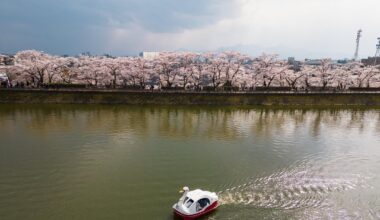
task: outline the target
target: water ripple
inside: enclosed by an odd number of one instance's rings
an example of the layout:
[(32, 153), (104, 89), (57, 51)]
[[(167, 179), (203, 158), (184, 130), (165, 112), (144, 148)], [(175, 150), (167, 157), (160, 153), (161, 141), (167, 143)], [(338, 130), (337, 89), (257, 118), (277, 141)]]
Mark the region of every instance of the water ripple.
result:
[(352, 164), (364, 162), (355, 158), (351, 158), (349, 162), (338, 159), (321, 163), (312, 167), (311, 160), (302, 160), (295, 164), (291, 169), (287, 168), (268, 176), (262, 177), (228, 189), (219, 192), (222, 204), (227, 205), (239, 205), (288, 210), (293, 209), (316, 207), (321, 206), (326, 198), (331, 194), (352, 190), (359, 188), (369, 188), (368, 181), (371, 177), (368, 174), (365, 176), (355, 173), (343, 173), (334, 172), (334, 167), (338, 165), (343, 167), (346, 162)]

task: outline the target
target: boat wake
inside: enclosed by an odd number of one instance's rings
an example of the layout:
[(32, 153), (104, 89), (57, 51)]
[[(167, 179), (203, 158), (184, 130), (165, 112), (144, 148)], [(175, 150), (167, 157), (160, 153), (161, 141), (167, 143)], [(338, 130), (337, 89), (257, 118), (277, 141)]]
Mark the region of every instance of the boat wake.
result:
[(318, 207), (322, 205), (328, 195), (344, 191), (351, 190), (361, 187), (368, 187), (366, 184), (368, 178), (358, 174), (346, 174), (334, 175), (334, 170), (323, 169), (321, 165), (314, 169), (304, 170), (296, 169), (279, 172), (272, 175), (256, 179), (247, 183), (221, 191), (218, 194), (222, 205), (246, 205), (264, 208), (293, 209), (312, 207)]

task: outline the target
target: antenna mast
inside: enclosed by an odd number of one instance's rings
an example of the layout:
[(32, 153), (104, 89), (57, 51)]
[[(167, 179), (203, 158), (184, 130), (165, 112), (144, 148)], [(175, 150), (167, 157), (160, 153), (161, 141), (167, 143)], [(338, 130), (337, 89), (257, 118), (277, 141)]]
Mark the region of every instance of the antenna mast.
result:
[(358, 60), (359, 54), (360, 41), (362, 34), (362, 30), (360, 29), (357, 34), (356, 43), (356, 48), (354, 58), (355, 62), (356, 61)]

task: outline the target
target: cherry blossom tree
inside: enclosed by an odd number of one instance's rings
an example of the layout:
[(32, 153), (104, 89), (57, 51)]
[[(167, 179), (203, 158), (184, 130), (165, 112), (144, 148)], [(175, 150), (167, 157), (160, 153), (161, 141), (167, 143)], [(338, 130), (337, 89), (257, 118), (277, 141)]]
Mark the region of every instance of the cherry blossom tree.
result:
[(160, 86), (163, 87), (169, 88), (173, 87), (173, 86), (177, 79), (177, 77), (179, 73), (180, 62), (179, 58), (176, 53), (172, 52), (165, 52), (160, 54), (160, 56), (156, 57), (154, 61), (155, 71), (157, 71), (159, 75)]
[(105, 73), (109, 70), (105, 69), (108, 68), (103, 65), (103, 60), (98, 58), (85, 56), (81, 56), (79, 59), (79, 63), (77, 67), (77, 71), (80, 76), (78, 77), (80, 81), (85, 81), (88, 85), (92, 86), (97, 87), (100, 85), (104, 86), (107, 82), (107, 76)]
[(331, 62), (331, 59), (323, 59), (320, 61), (320, 65), (315, 67), (315, 72), (319, 78), (322, 89), (324, 89), (335, 79), (335, 75), (333, 70), (333, 66)]
[(198, 55), (193, 63), (191, 67), (192, 77), (192, 82), (195, 90), (200, 90), (206, 80), (205, 79), (207, 76), (206, 72), (207, 70), (207, 62), (206, 64), (205, 59), (202, 55)]
[[(276, 78), (280, 77), (279, 76), (284, 74), (290, 67), (286, 62), (278, 59), (278, 55), (270, 55), (264, 54), (253, 61), (253, 70), (257, 76), (258, 74), (262, 80), (262, 85), (265, 87), (270, 87)], [(280, 79), (277, 80), (280, 82)]]
[(39, 87), (53, 83), (76, 84), (87, 84), (93, 87), (109, 87), (116, 88), (120, 86), (136, 89), (142, 89), (149, 85), (158, 85), (162, 88), (176, 88), (200, 90), (201, 87), (217, 91), (221, 89), (226, 90), (234, 90), (238, 87), (242, 90), (262, 86), (267, 88), (279, 86), (287, 86), (295, 90), (302, 88), (308, 89), (314, 87), (325, 89), (332, 87), (342, 90), (352, 87), (373, 87), (380, 86), (380, 73), (379, 66), (365, 66), (358, 62), (351, 62), (347, 64), (333, 64), (330, 59), (322, 59), (319, 65), (314, 66), (303, 64), (300, 71), (294, 71), (285, 60), (279, 59), (277, 55), (267, 55), (267, 54), (254, 58), (235, 52), (212, 53), (166, 52), (161, 53), (153, 59), (147, 59), (139, 57), (88, 56), (84, 55), (77, 57), (64, 57), (54, 56), (35, 50), (19, 51), (15, 56), (14, 66), (0, 66), (0, 71), (6, 73), (12, 84), (24, 84), (28, 86)]
[(78, 79), (78, 77), (79, 71), (78, 71), (80, 64), (78, 59), (72, 57), (68, 57), (67, 59), (66, 57), (59, 69), (59, 75), (63, 83), (70, 84), (72, 84), (75, 80), (79, 82)]
[(136, 57), (138, 58), (130, 58), (125, 61), (125, 63), (128, 63), (122, 71), (122, 77), (124, 86), (126, 86), (130, 85), (135, 88), (139, 87), (141, 89), (145, 88), (145, 87), (147, 83), (150, 79), (153, 71), (153, 64), (151, 60), (149, 59), (144, 59), (140, 57)]
[(371, 87), (372, 78), (373, 80), (379, 73), (379, 69), (375, 66), (368, 66), (370, 67), (365, 67), (363, 71), (363, 72), (362, 76), (363, 75), (362, 79), (364, 79), (366, 83), (366, 87), (368, 88)]
[(224, 81), (223, 80), (223, 70), (225, 63), (225, 61), (215, 53), (206, 53), (205, 56), (206, 60), (205, 60), (207, 68), (207, 73), (210, 75), (206, 76), (210, 79), (213, 89), (216, 90), (222, 85)]
[(257, 86), (259, 86), (260, 83), (259, 74), (257, 74), (256, 70), (256, 66), (252, 64), (249, 64), (245, 66), (245, 75), (247, 83), (247, 86), (254, 90), (255, 90)]
[(183, 89), (187, 89), (186, 88), (192, 80), (193, 79), (194, 71), (194, 66), (193, 66), (196, 61), (197, 57), (197, 54), (193, 53), (185, 52), (187, 53), (182, 53), (178, 54), (179, 60), (179, 70), (178, 75), (179, 79), (179, 83), (182, 87)]
[(335, 70), (335, 81), (337, 85), (336, 85), (338, 90), (346, 90), (349, 85), (350, 85), (349, 68), (344, 67), (346, 66), (341, 66)]
[(318, 82), (319, 81), (314, 79), (318, 77), (317, 76), (314, 72), (314, 67), (307, 65), (303, 65), (301, 68), (301, 73), (303, 74), (303, 78), (301, 80), (301, 87), (302, 87), (307, 90), (311, 88), (313, 86), (318, 83)]
[(223, 62), (222, 62), (224, 66), (224, 72), (225, 70), (224, 76), (225, 86), (233, 86), (237, 77), (240, 75), (241, 77), (244, 73), (244, 66), (243, 66), (249, 59), (249, 57), (236, 52), (225, 52), (220, 55), (220, 58), (225, 61)]
[(25, 81), (23, 77), (20, 73), (22, 72), (22, 70), (19, 66), (13, 65), (10, 66), (0, 65), (0, 73), (5, 73), (8, 79), (10, 85), (13, 85), (13, 82), (23, 82)]
[(52, 56), (49, 55), (42, 52), (37, 51), (33, 50), (29, 50), (25, 51), (22, 51), (16, 54), (15, 57), (15, 62), (16, 64), (25, 75), (25, 79), (26, 78), (31, 81), (31, 83), (38, 87), (43, 85), (45, 81), (46, 76), (48, 72), (48, 70), (51, 65), (52, 60)]
[(101, 60), (103, 64), (106, 68), (105, 69), (111, 77), (112, 78), (111, 83), (112, 81), (112, 88), (114, 88), (114, 90), (117, 86), (121, 76), (122, 76), (122, 73), (121, 73), (126, 66), (128, 66), (128, 59), (123, 57), (114, 58), (110, 57), (103, 57)]
[(300, 83), (302, 78), (305, 77), (305, 73), (304, 71), (300, 71), (286, 70), (285, 73), (284, 77), (286, 82), (290, 88), (291, 87), (293, 90), (297, 90), (299, 87), (301, 83)]

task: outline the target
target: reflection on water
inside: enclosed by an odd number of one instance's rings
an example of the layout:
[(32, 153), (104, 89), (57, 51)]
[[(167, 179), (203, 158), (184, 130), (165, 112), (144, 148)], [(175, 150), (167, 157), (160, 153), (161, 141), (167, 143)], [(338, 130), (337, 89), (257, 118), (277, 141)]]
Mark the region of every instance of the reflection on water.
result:
[[(54, 129), (70, 131), (79, 127), (93, 132), (102, 129), (110, 129), (114, 131), (121, 131), (129, 128), (148, 135), (153, 129), (161, 135), (182, 138), (190, 138), (194, 135), (202, 134), (206, 137), (211, 138), (235, 139), (251, 133), (269, 135), (274, 133), (273, 128), (280, 132), (286, 130), (290, 133), (300, 126), (308, 126), (313, 136), (318, 137), (323, 126), (357, 128), (361, 131), (366, 128), (367, 120), (362, 120), (370, 117), (375, 123), (376, 129), (380, 131), (380, 113), (376, 111), (350, 110), (342, 110), (336, 109), (332, 110), (266, 109), (230, 109), (209, 108), (205, 109), (197, 108), (167, 108), (147, 107), (143, 108), (131, 107), (90, 107), (46, 106), (44, 108), (20, 106), (16, 108), (3, 106), (0, 119), (13, 119), (23, 116), (28, 116), (26, 123), (29, 130), (39, 135), (48, 134)], [(12, 120), (4, 120), (0, 131), (9, 130), (10, 126), (15, 126)]]
[(33, 106), (0, 106), (0, 216), (11, 219), (172, 219), (170, 207), (180, 197), (176, 192), (179, 187), (186, 185), (217, 191), (223, 204), (217, 212), (205, 219), (376, 219), (380, 218), (380, 179), (377, 175), (380, 165), (380, 111), (355, 109), (274, 109), (262, 108), (246, 109), (207, 107), (182, 107), (80, 106), (59, 105)]

